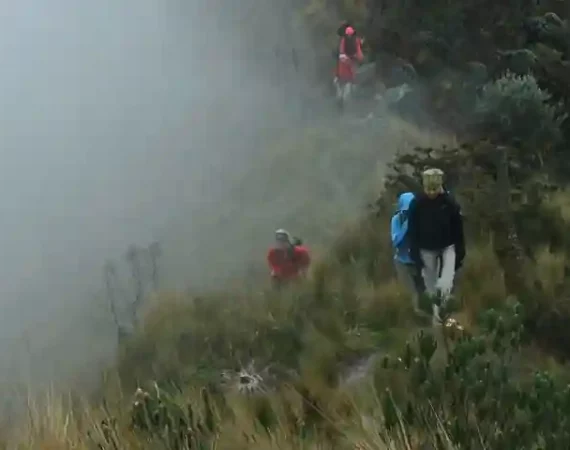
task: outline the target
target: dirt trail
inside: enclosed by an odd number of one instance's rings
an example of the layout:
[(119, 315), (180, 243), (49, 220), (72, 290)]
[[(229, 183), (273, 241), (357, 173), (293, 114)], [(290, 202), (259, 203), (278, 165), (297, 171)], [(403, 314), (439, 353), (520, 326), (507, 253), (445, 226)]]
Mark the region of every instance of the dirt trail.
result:
[(356, 363), (350, 365), (341, 379), (341, 383), (346, 386), (353, 385), (363, 380), (366, 376), (370, 374), (377, 360), (382, 356), (382, 352), (378, 351), (357, 361)]

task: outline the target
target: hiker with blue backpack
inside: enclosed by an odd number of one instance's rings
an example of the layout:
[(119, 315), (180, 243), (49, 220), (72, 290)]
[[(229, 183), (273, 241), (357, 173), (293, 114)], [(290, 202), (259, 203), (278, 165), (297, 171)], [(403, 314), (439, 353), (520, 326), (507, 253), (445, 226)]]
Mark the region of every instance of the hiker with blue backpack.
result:
[(394, 250), (394, 257), (395, 267), (398, 277), (405, 286), (412, 292), (413, 308), (416, 313), (421, 314), (422, 312), (419, 303), (420, 297), (425, 290), (421, 270), (412, 258), (410, 254), (410, 243), (408, 231), (408, 217), (409, 207), (414, 199), (414, 194), (410, 192), (406, 192), (399, 196), (397, 210), (391, 220), (391, 239)]

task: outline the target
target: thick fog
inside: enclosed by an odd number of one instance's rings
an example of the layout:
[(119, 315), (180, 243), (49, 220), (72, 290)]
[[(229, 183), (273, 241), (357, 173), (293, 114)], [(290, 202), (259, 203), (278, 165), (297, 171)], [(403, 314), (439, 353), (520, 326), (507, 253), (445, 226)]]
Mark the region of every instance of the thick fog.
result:
[(71, 323), (101, 285), (101, 268), (106, 258), (121, 258), (129, 243), (151, 243), (175, 214), (191, 209), (192, 204), (207, 202), (224, 189), (224, 174), (244, 169), (255, 146), (258, 131), (299, 118), (299, 76), (285, 56), (274, 56), (277, 49), (289, 51), (291, 36), (286, 2), (219, 0), (23, 0), (0, 5), (0, 196), (1, 282), (0, 365), (5, 368), (16, 343), (29, 338), (36, 354), (50, 355), (51, 342), (66, 341), (69, 347), (62, 360), (85, 351), (73, 333), (84, 326)]

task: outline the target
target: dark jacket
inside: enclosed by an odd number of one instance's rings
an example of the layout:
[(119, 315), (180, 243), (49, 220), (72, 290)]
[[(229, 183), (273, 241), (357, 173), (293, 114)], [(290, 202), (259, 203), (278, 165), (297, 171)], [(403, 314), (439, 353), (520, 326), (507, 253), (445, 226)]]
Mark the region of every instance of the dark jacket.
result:
[(446, 192), (431, 200), (424, 193), (417, 195), (410, 205), (408, 216), (408, 231), (410, 242), (410, 256), (416, 263), (421, 265), (420, 249), (430, 250), (434, 251), (443, 249), (451, 245), (455, 245), (456, 259), (456, 268), (461, 267), (465, 254), (465, 247), (462, 217), (460, 207), (450, 194)]

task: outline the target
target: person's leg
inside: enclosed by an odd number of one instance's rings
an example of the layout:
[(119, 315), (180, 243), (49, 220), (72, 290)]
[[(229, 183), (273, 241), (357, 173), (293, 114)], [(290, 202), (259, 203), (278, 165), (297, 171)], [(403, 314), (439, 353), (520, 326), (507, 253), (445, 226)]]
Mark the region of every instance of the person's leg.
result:
[[(426, 293), (431, 296), (437, 295), (437, 284), (440, 266), (439, 261), (439, 251), (421, 250), (419, 251), (423, 264), (423, 278), (424, 280)], [(434, 303), (433, 306), (433, 319), (434, 325), (440, 323), (439, 310), (439, 306)]]
[(410, 265), (408, 268), (410, 272), (413, 282), (416, 295), (416, 299), (415, 303), (417, 306), (417, 312), (423, 315), (427, 313), (423, 308), (420, 302), (422, 296), (425, 294), (426, 290), (425, 283), (422, 275), (422, 271), (415, 265)]
[(348, 102), (350, 98), (352, 89), (352, 83), (348, 81), (346, 81), (344, 86), (343, 99), (344, 102)]
[(422, 274), (427, 295), (436, 295), (436, 284), (438, 277), (438, 252), (427, 250), (421, 249), (420, 254), (423, 265)]
[(334, 82), (335, 89), (336, 91), (336, 95), (337, 99), (341, 99), (342, 95), (342, 92), (343, 88), (341, 82), (338, 77), (335, 77)]
[(282, 280), (277, 277), (272, 277), (271, 280), (272, 288), (277, 291), (281, 290), (282, 286)]
[(405, 264), (395, 260), (395, 266), (398, 278), (412, 293), (412, 303), (414, 310), (419, 311), (419, 298), (418, 291), (416, 287), (416, 283), (414, 279), (414, 274), (415, 266), (410, 264)]
[(418, 293), (420, 295), (424, 294), (426, 290), (425, 282), (422, 274), (422, 270), (421, 270), (415, 265), (410, 265), (410, 270), (413, 280), (415, 288), (415, 289)]
[(450, 296), (453, 288), (455, 273), (455, 267), (456, 257), (454, 245), (452, 245), (442, 250), (442, 268), (440, 277), (437, 283), (437, 286), (441, 293), (443, 301), (446, 301)]

